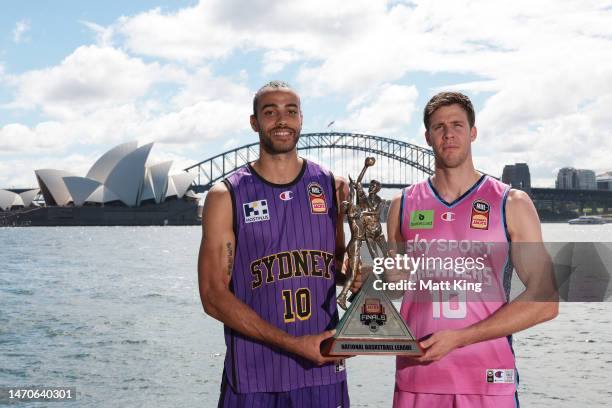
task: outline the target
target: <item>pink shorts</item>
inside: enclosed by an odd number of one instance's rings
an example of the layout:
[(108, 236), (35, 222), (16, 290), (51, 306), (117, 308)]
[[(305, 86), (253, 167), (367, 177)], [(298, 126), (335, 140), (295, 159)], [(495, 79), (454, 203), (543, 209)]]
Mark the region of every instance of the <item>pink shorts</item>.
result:
[(519, 407), (518, 395), (483, 395), (461, 394), (436, 394), (414, 393), (398, 390), (397, 387), (394, 393), (393, 408), (487, 408), (491, 407), (500, 408), (515, 408)]

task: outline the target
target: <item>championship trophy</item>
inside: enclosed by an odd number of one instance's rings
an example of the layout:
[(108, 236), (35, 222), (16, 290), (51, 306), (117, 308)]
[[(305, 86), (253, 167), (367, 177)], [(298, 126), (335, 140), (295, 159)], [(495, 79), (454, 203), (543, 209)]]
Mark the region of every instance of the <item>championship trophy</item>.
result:
[[(375, 164), (374, 157), (368, 157), (356, 181), (350, 180), (349, 199), (341, 204), (349, 224), (351, 236), (346, 250), (348, 257), (347, 279), (337, 300), (338, 305), (346, 311), (336, 328), (336, 334), (322, 344), (322, 354), (330, 356), (362, 355), (400, 355), (421, 356), (423, 352), (413, 335), (385, 292), (374, 288), (374, 283), (381, 278), (372, 273), (365, 279), (359, 292), (348, 298), (349, 290), (361, 265), (361, 248), (364, 241), (372, 258), (389, 256), (388, 246), (382, 231), (380, 216), (383, 200), (377, 195), (381, 187), (380, 182), (371, 179), (367, 196), (361, 183), (367, 169)], [(347, 299), (351, 302), (347, 310)]]

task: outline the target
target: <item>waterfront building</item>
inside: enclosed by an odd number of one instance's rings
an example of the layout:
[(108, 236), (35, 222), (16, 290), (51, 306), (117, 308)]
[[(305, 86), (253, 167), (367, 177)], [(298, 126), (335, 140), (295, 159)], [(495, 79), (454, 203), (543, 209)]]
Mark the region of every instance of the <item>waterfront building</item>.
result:
[(503, 170), (502, 178), (502, 182), (503, 182), (509, 185), (513, 188), (522, 190), (530, 194), (531, 190), (531, 184), (529, 166), (525, 163), (516, 163), (513, 165), (506, 165)]
[(577, 169), (570, 167), (566, 167), (559, 170), (557, 177), (556, 184), (556, 189), (586, 190), (598, 190), (595, 174), (593, 170), (583, 169)]
[(603, 190), (612, 191), (612, 170), (609, 171), (598, 175), (597, 175), (596, 179), (597, 183), (597, 189), (599, 190)]

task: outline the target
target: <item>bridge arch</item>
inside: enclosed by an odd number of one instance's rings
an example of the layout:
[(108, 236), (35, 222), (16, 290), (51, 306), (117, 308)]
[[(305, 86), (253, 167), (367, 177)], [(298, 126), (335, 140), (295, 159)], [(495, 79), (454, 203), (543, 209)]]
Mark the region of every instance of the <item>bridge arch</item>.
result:
[[(298, 151), (318, 151), (328, 149), (333, 149), (339, 151), (353, 151), (364, 152), (368, 156), (383, 158), (396, 162), (401, 166), (408, 167), (416, 170), (420, 178), (433, 174), (434, 166), (434, 159), (432, 150), (404, 141), (378, 136), (352, 133), (327, 132), (329, 133), (310, 133), (301, 135), (297, 147)], [(197, 170), (198, 174), (194, 182), (194, 191), (203, 192), (211, 188), (213, 184), (223, 179), (240, 167), (258, 157), (259, 141), (238, 147), (216, 155), (191, 166), (184, 170), (192, 173)], [(394, 180), (390, 182), (382, 178), (383, 186), (407, 185), (415, 180)]]

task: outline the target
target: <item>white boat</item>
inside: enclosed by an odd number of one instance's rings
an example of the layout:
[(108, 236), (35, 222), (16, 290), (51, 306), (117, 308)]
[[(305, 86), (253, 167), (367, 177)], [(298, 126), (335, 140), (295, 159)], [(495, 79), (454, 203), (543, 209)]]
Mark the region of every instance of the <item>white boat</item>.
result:
[(590, 216), (584, 215), (577, 218), (569, 220), (568, 223), (572, 225), (580, 225), (601, 224), (605, 224), (606, 220), (603, 218), (599, 216)]

